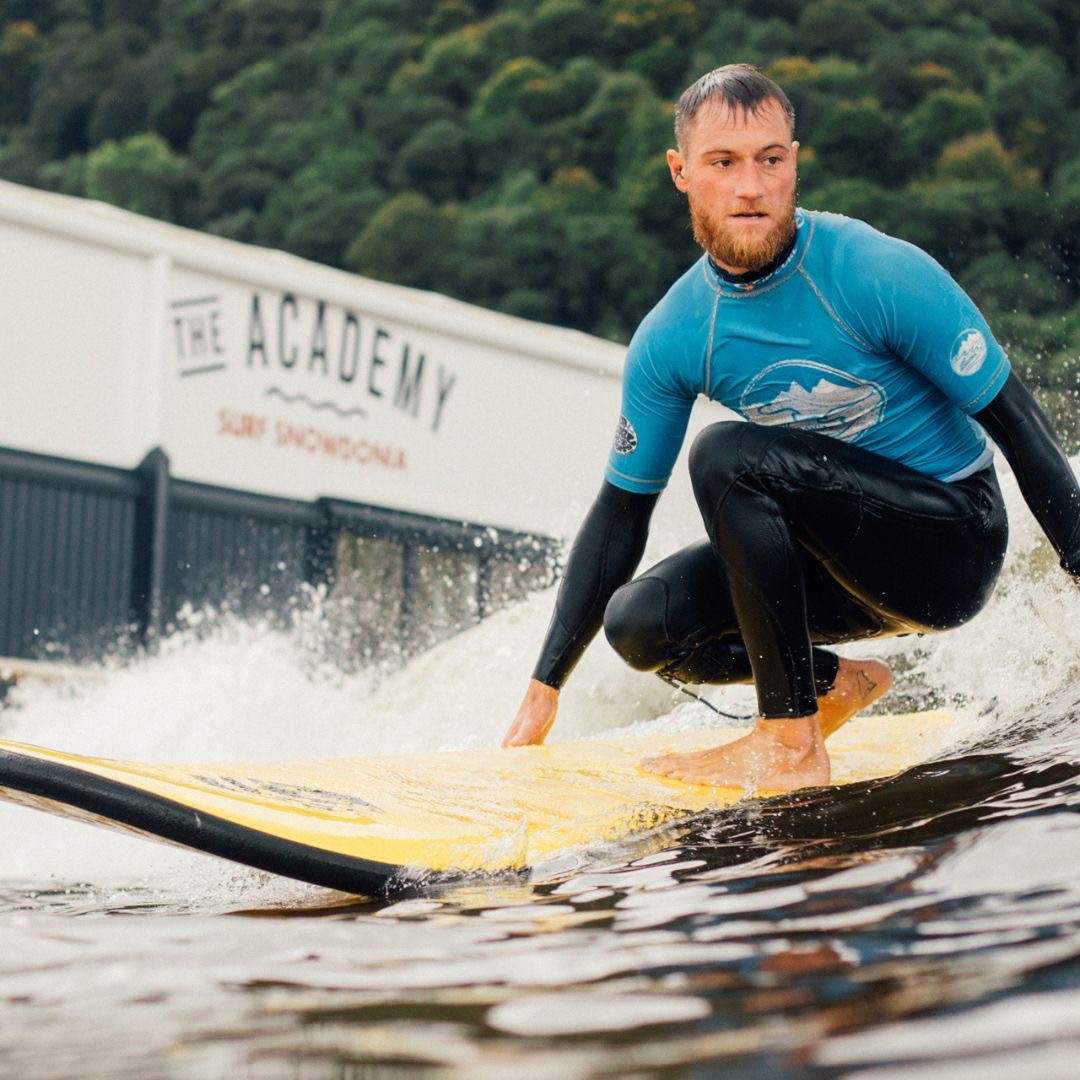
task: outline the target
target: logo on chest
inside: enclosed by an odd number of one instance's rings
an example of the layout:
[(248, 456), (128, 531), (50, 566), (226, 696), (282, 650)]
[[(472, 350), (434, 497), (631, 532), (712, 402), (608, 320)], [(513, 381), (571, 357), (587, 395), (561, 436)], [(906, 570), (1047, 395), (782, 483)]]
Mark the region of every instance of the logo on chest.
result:
[(876, 425), (884, 416), (886, 397), (883, 388), (875, 382), (862, 380), (840, 370), (818, 362), (804, 359), (787, 359), (771, 364), (760, 371), (748, 382), (739, 399), (739, 412), (751, 422), (766, 425), (786, 425), (817, 432), (851, 442), (862, 432)]

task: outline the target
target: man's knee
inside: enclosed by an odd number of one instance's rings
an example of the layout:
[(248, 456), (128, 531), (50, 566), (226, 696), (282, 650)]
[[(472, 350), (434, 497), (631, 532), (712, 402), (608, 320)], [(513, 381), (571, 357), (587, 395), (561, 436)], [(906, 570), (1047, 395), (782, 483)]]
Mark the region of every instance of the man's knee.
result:
[(656, 578), (642, 578), (623, 586), (614, 593), (606, 608), (604, 618), (604, 632), (610, 644), (627, 664), (639, 671), (654, 671), (668, 661), (668, 643), (664, 627), (664, 615), (666, 608), (666, 586)]
[(714, 505), (721, 493), (727, 490), (740, 472), (740, 443), (747, 430), (747, 424), (739, 421), (722, 421), (710, 425), (701, 431), (693, 441), (689, 455), (688, 464), (691, 479), (699, 504)]

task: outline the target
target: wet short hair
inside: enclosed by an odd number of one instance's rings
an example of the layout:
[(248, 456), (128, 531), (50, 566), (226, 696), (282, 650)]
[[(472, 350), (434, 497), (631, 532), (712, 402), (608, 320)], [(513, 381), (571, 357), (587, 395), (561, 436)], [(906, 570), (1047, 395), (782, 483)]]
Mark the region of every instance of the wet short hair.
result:
[(788, 119), (790, 130), (794, 136), (795, 115), (794, 109), (784, 91), (758, 68), (749, 64), (729, 64), (715, 69), (702, 76), (684, 91), (675, 106), (675, 132), (676, 142), (680, 149), (684, 148), (687, 134), (696, 115), (707, 102), (717, 100), (727, 105), (729, 109), (747, 114), (757, 114), (769, 100), (777, 101)]

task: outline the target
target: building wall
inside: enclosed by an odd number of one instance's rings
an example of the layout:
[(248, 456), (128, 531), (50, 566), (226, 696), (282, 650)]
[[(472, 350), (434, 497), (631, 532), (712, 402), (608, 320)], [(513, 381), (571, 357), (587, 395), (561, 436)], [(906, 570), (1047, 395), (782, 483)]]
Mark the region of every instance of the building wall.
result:
[[(384, 662), (433, 643), (511, 599), (552, 581), (559, 540), (572, 534), (599, 485), (618, 414), (622, 347), (575, 332), (504, 316), (437, 295), (375, 282), (286, 255), (181, 229), (93, 202), (42, 192), (0, 181), (0, 244), (5, 266), (0, 297), (0, 656), (82, 658), (121, 645), (139, 646), (172, 627), (182, 612), (208, 606), (279, 618), (307, 587), (329, 589), (327, 615), (337, 623), (341, 663)], [(682, 468), (655, 519), (653, 557), (702, 532)], [(690, 432), (718, 414), (709, 406), (696, 412)]]
[(328, 497), (548, 534), (564, 532), (596, 488), (617, 416), (621, 347), (577, 333), (504, 316), (432, 294), (375, 282), (286, 255), (192, 232), (105, 206), (0, 182), (0, 245), (7, 267), (0, 296), (0, 358), (6, 390), (0, 397), (0, 446), (131, 468), (154, 446), (166, 451), (176, 477), (297, 500)]

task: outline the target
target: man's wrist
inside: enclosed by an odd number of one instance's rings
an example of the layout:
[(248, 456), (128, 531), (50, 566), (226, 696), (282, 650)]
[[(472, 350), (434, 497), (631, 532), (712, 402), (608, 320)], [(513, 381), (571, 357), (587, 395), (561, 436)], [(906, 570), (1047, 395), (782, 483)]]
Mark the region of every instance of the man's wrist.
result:
[(529, 696), (538, 700), (549, 701), (555, 701), (559, 698), (560, 690), (558, 687), (554, 687), (534, 677), (530, 682), (528, 691)]

